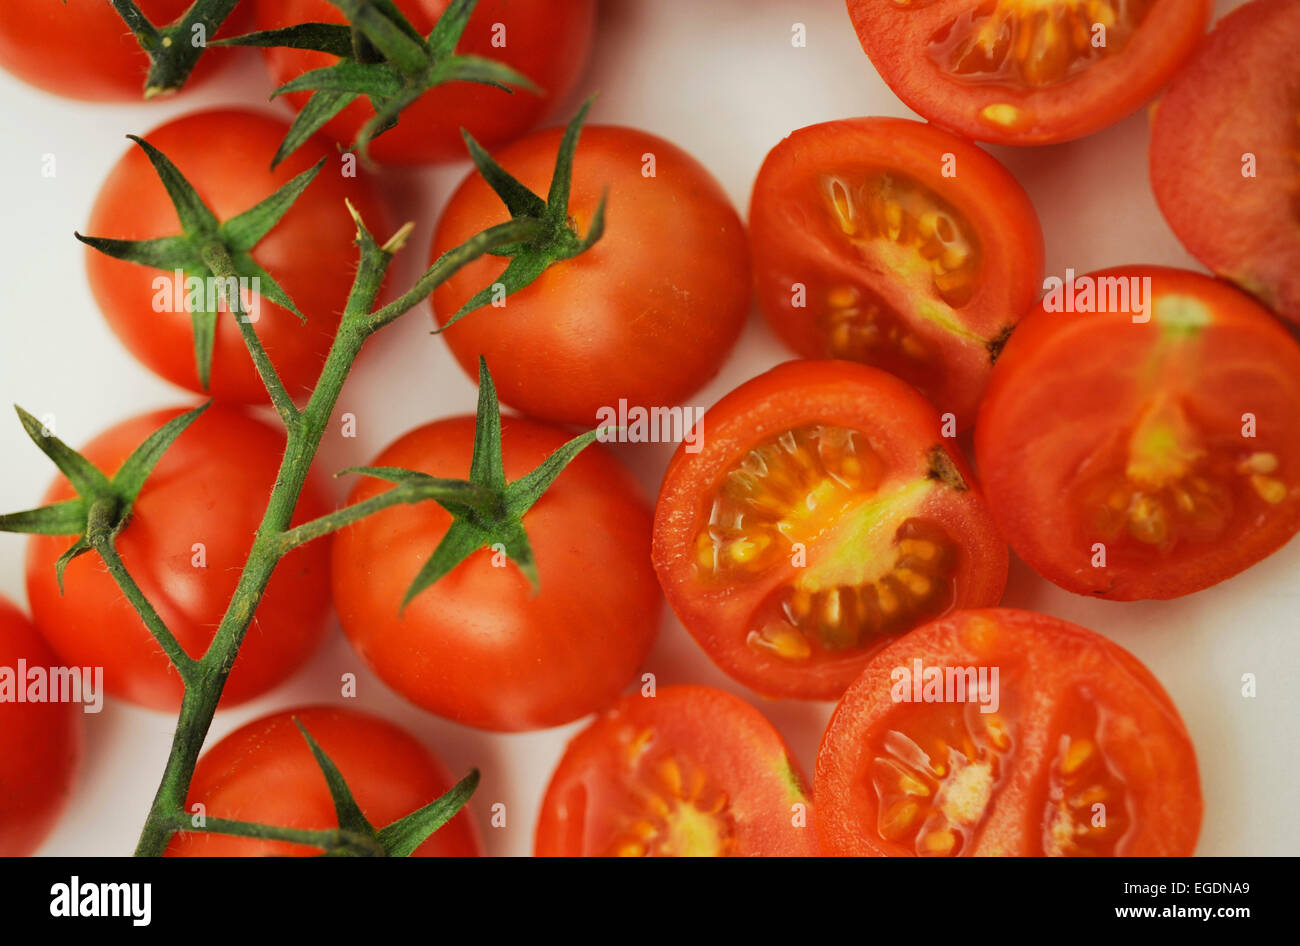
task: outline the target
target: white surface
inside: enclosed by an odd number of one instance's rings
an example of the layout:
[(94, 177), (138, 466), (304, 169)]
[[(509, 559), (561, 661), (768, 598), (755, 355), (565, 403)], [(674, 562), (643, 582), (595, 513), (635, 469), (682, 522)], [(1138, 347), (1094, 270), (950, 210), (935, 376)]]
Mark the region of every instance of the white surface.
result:
[[(18, 402), (38, 416), (55, 414), (58, 434), (75, 446), (128, 415), (191, 400), (137, 365), (110, 334), (89, 292), (74, 229), (84, 226), (99, 183), (125, 147), (124, 133), (142, 133), (178, 113), (206, 105), (263, 102), (271, 86), (252, 54), (240, 66), (184, 99), (150, 105), (88, 106), (43, 95), (0, 73), (0, 105), (8, 138), (0, 160), (5, 225), (0, 240), (5, 294), (0, 353), (0, 403)], [(840, 0), (606, 0), (593, 65), (573, 102), (600, 89), (592, 120), (636, 125), (680, 143), (714, 172), (743, 213), (752, 180), (767, 150), (796, 127), (855, 114), (912, 115), (882, 83), (861, 51)], [(1015, 562), (1005, 604), (1039, 610), (1097, 629), (1136, 653), (1169, 689), (1193, 735), (1200, 762), (1206, 807), (1200, 854), (1294, 854), (1300, 837), (1294, 726), (1300, 712), (1296, 582), (1300, 544), (1295, 542), (1245, 574), (1208, 591), (1169, 603), (1114, 604), (1067, 595)], [(1157, 212), (1146, 178), (1146, 116), (1142, 113), (1086, 140), (1038, 150), (991, 149), (1020, 179), (1037, 205), (1046, 232), (1048, 273), (1144, 261), (1194, 267)], [(254, 703), (218, 716), (211, 740), (270, 710), (335, 698), (340, 673), (356, 670), (361, 681), (360, 705), (396, 721), (429, 743), (458, 772), (477, 764), (485, 776), (473, 805), (491, 854), (527, 854), (540, 797), (567, 739), (581, 724), (533, 734), (497, 736), (455, 726), (405, 704), (372, 677), (338, 634), (290, 684)], [(358, 439), (325, 444), (325, 469), (365, 462), (397, 434), (435, 417), (472, 411), (475, 391), (429, 328), (424, 305), (378, 337), (364, 355), (340, 402), (360, 419)], [(49, 854), (122, 854), (131, 851), (168, 748), (173, 718), (111, 701), (101, 715), (88, 718), (89, 745), (73, 804), (43, 852)], [(417, 221), (416, 237), (395, 268), (396, 285), (406, 286), (426, 261), (429, 235), (445, 197), (467, 168), (391, 174), (394, 215)], [(36, 504), (53, 472), (8, 414), (0, 417), (0, 509), (10, 511)], [(647, 666), (664, 683), (694, 681), (744, 692), (715, 669), (670, 616)], [(692, 400), (702, 406), (787, 356), (756, 317), (723, 374)], [(831, 704), (788, 702), (759, 704), (787, 738), (808, 772)], [(23, 602), (23, 538), (0, 534), (0, 592)], [(619, 447), (651, 491), (656, 490), (670, 447)], [(507, 803), (508, 827), (488, 828), (485, 813), (497, 800)], [(1258, 699), (1242, 699), (1239, 680), (1246, 671), (1259, 676)], [(807, 24), (808, 48), (791, 48), (793, 22)], [(45, 153), (58, 156), (57, 178), (39, 176)], [(1220, 0), (1218, 14), (1238, 5)]]

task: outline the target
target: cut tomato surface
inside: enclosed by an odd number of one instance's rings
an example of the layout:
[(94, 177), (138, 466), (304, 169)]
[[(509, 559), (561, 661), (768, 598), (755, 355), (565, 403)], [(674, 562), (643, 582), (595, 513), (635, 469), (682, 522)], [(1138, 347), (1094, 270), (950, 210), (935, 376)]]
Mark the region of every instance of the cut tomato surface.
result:
[(786, 343), (803, 357), (848, 359), (878, 366), (915, 385), (942, 412), (952, 412), (962, 427), (971, 426), (988, 374), (1013, 325), (1038, 297), (1043, 267), (1043, 238), (1037, 215), (1027, 195), (1007, 170), (977, 145), (928, 124), (892, 118), (861, 118), (823, 123), (797, 130), (769, 152), (756, 181), (750, 206), (750, 226), (758, 299), (771, 326)]
[(1169, 856), (1191, 856), (1198, 837), (1203, 807), (1194, 750), (1180, 716), (1158, 681), (1134, 656), (1096, 633), (1045, 615), (1007, 609), (959, 612), (911, 632), (875, 656), (835, 709), (818, 754), (814, 791), (819, 803), (818, 829), (827, 852), (835, 855)]
[(679, 448), (666, 474), (656, 510), (653, 555), (660, 581), (676, 614), (708, 654), (728, 674), (766, 696), (835, 700), (873, 654), (899, 633), (953, 609), (997, 604), (1006, 580), (1008, 553), (958, 448), (942, 436), (939, 415), (913, 388), (880, 370), (844, 361), (798, 361), (783, 364), (734, 390), (704, 415), (699, 452)]
[(536, 831), (536, 856), (816, 856), (819, 849), (806, 782), (779, 733), (757, 710), (733, 695), (710, 687), (686, 685), (661, 688), (655, 696), (627, 695), (571, 741), (547, 789)]
[(1155, 95), (1192, 50), (1206, 29), (1213, 4), (1208, 0), (846, 0), (849, 13), (863, 47), (883, 79), (901, 99), (923, 117), (975, 139), (1013, 145), (1036, 145), (1070, 140), (1098, 131), (1125, 117)]
[[(1300, 347), (1263, 307), (1227, 283), (1194, 273), (1158, 267), (1128, 267), (1085, 276), (1076, 285), (1076, 298), (1086, 285), (1105, 298), (1104, 312), (1050, 312), (1052, 294), (1020, 324), (995, 368), (976, 426), (976, 456), (981, 478), (1001, 530), (1018, 554), (1041, 575), (1073, 592), (1123, 600), (1175, 597), (1205, 588), (1238, 573), (1278, 549), (1300, 529)], [(1134, 293), (1147, 296), (1144, 315)]]
[(1150, 176), (1159, 207), (1181, 242), (1207, 267), (1250, 292), (1279, 313), (1300, 323), (1300, 54), (1300, 4), (1290, 0), (1254, 0), (1226, 16), (1171, 85), (1155, 112), (1150, 149)]

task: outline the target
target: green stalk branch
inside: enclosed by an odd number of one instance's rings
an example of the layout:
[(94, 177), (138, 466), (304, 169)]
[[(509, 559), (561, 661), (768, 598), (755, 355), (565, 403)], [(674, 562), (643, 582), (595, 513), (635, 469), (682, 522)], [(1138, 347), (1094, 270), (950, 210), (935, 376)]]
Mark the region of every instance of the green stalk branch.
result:
[(104, 535), (90, 539), (90, 544), (100, 556), (119, 588), (141, 616), (146, 626), (187, 685), (196, 678), (199, 668), (199, 663), (186, 653), (133, 578), (120, 558), (111, 535)]

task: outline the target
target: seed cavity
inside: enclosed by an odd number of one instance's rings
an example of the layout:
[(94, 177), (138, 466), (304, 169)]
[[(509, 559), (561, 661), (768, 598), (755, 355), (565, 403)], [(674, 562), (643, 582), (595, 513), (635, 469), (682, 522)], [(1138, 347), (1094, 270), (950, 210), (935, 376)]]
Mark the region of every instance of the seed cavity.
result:
[(1132, 821), (1125, 781), (1111, 765), (1102, 749), (1106, 742), (1108, 718), (1087, 689), (1081, 689), (1066, 698), (1076, 710), (1063, 716), (1077, 722), (1060, 736), (1049, 772), (1047, 801), (1044, 813), (1041, 839), (1044, 853), (1049, 856), (1113, 856)]

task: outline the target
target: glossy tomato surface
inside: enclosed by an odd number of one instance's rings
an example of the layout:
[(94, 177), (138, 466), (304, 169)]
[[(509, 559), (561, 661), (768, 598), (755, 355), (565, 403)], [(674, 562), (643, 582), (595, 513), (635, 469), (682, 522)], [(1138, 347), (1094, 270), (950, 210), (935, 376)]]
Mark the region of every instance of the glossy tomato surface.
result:
[(802, 357), (847, 359), (878, 366), (913, 384), (943, 413), (952, 413), (962, 428), (971, 426), (988, 375), (1013, 325), (1038, 297), (1043, 269), (1043, 237), (1035, 210), (1019, 183), (982, 148), (933, 126), (895, 118), (856, 118), (797, 129), (767, 154), (751, 197), (750, 226), (758, 298), (769, 323), (781, 338)]
[(656, 509), (653, 560), (671, 607), (710, 658), (734, 678), (769, 698), (836, 699), (876, 651), (905, 630), (957, 608), (989, 606), (999, 602), (1007, 576), (1008, 552), (958, 447), (943, 435), (938, 414), (913, 388), (880, 370), (844, 361), (799, 361), (783, 364), (735, 389), (704, 415), (698, 453), (680, 446), (665, 475)]
[(1074, 300), (1106, 312), (1056, 312), (1052, 293), (1018, 327), (994, 371), (976, 428), (976, 462), (998, 525), (1016, 552), (1041, 575), (1073, 592), (1123, 600), (1177, 597), (1218, 583), (1271, 554), (1300, 530), (1300, 346), (1260, 304), (1226, 283), (1195, 273), (1157, 267), (1128, 267), (1085, 276), (1076, 282)]
[[(268, 166), (289, 126), (276, 116), (246, 109), (211, 109), (188, 114), (155, 128), (142, 137), (169, 157), (222, 222), (253, 207), (295, 176), (326, 157), (326, 165), (292, 207), (251, 252), (253, 259), (277, 281), (307, 320), (263, 298), (254, 328), (291, 395), (302, 398), (316, 382), (348, 297), (356, 267), (355, 226), (344, 201), (351, 201), (375, 235), (388, 233), (387, 215), (363, 169), (354, 177), (344, 177), (338, 155), (324, 140), (312, 139), (273, 171)], [(160, 304), (157, 279), (174, 280), (172, 274), (150, 267), (115, 259), (87, 247), (86, 264), (91, 288), (115, 334), (144, 366), (177, 385), (196, 392), (203, 390), (196, 367), (191, 314), (166, 291)], [(144, 152), (134, 144), (105, 179), (92, 209), (87, 234), (132, 241), (180, 234), (178, 217), (162, 184)], [(268, 397), (233, 316), (224, 311), (218, 315), (209, 392), (216, 398), (248, 403), (264, 403)]]
[(1195, 754), (1182, 720), (1161, 685), (1134, 656), (1096, 633), (1045, 615), (1007, 609), (959, 612), (911, 632), (874, 657), (837, 705), (818, 753), (815, 780), (819, 831), (828, 854), (887, 856), (1190, 856), (1195, 849), (1203, 808)]
[[(285, 443), (283, 433), (237, 409), (215, 405), (193, 422), (161, 457), (136, 500), (130, 520), (115, 540), (119, 555), (138, 586), (188, 654), (197, 659), (206, 651), (234, 592), (275, 480)], [(172, 712), (179, 708), (183, 690), (180, 678), (96, 553), (82, 554), (66, 567), (62, 594), (56, 580), (55, 561), (74, 541), (68, 536), (33, 536), (27, 548), (26, 584), (34, 617), (60, 658), (71, 665), (103, 667), (106, 692), (144, 706)], [(317, 540), (290, 553), (280, 562), (260, 602), (225, 689), (221, 705), (227, 708), (263, 693), (284, 680), (306, 661), (323, 639), (329, 607), (329, 542)], [(168, 410), (137, 416), (106, 430), (81, 450), (86, 459), (110, 476), (145, 439), (182, 411)], [(297, 509), (298, 522), (325, 514), (328, 504), (319, 486), (310, 479)], [(60, 475), (45, 496), (45, 504), (73, 498), (72, 486)]]
[(1158, 92), (1200, 40), (1210, 19), (1212, 0), (1099, 0), (927, 0), (905, 4), (892, 0), (847, 0), (848, 12), (864, 49), (883, 79), (908, 106), (931, 121), (974, 139), (1013, 145), (1039, 145), (1076, 139), (1106, 127), (1129, 115)]
[[(492, 730), (528, 730), (564, 724), (608, 705), (631, 680), (656, 637), (662, 601), (648, 558), (651, 516), (646, 499), (630, 472), (598, 445), (581, 452), (523, 519), (537, 565), (540, 589), (536, 594), (519, 568), (490, 548), (481, 549), (402, 608), (408, 588), (447, 530), (451, 516), (433, 501), (397, 506), (368, 517), (336, 534), (333, 563), (334, 601), (349, 640), (385, 682), (412, 702), (456, 722)], [(410, 469), (446, 478), (465, 479), (470, 469), (475, 426), (473, 417), (455, 417), (420, 426), (389, 446), (369, 465)], [(518, 417), (502, 417), (504, 472), (510, 482), (527, 474), (571, 437), (567, 432)], [(388, 489), (388, 483), (367, 477), (354, 488), (349, 502), (362, 502)]]
[[(50, 701), (50, 670), (63, 667), (30, 621), (10, 602), (0, 597), (0, 858), (32, 855), (47, 836), (68, 801), (82, 744), (82, 703)], [(38, 678), (48, 682), (38, 691), (32, 688), (31, 671), (39, 670)], [(20, 693), (24, 700), (39, 695), (41, 702), (19, 702)]]
[[(506, 64), (528, 77), (541, 92), (517, 89), (513, 93), (479, 84), (455, 81), (429, 90), (402, 114), (397, 125), (370, 143), (370, 154), (379, 161), (407, 165), (463, 159), (467, 155), (459, 129), (468, 129), (485, 148), (500, 145), (531, 129), (575, 88), (589, 56), (595, 32), (596, 0), (480, 0), (467, 24), (456, 52), (486, 58)], [(305, 22), (344, 23), (347, 18), (328, 0), (257, 0), (255, 10), (258, 30), (281, 28)], [(338, 62), (335, 56), (311, 51), (277, 48), (262, 51), (269, 69), (278, 85), (289, 81), (311, 69), (326, 68)], [(322, 128), (323, 133), (346, 148), (352, 146), (360, 129), (375, 113), (368, 102), (353, 102)], [(396, 6), (422, 36), (428, 36), (450, 0), (396, 0)], [(292, 92), (286, 98), (300, 110), (310, 95)]]
[(816, 856), (819, 852), (806, 781), (777, 730), (751, 705), (725, 692), (701, 685), (664, 686), (655, 696), (627, 695), (570, 742), (548, 786), (537, 827), (536, 856)]
[[(190, 787), (187, 809), (202, 803), (206, 818), (223, 818), (308, 830), (325, 830), (339, 826), (336, 811), (323, 773), (294, 720), (300, 722), (338, 768), (365, 818), (378, 830), (433, 802), (456, 783), (442, 761), (407, 732), (381, 718), (352, 709), (317, 706), (282, 711), (250, 722), (221, 740), (200, 758)], [(219, 835), (191, 833), (177, 835), (168, 849), (167, 856), (310, 856), (320, 851), (305, 845)], [(466, 807), (415, 850), (413, 857), (479, 857), (483, 848), (470, 813)]]
[[(504, 307), (484, 306), (448, 329), (444, 337), (464, 369), (476, 378), (479, 355), (486, 356), (502, 401), (534, 417), (594, 427), (600, 407), (617, 407), (621, 399), (644, 408), (678, 405), (717, 373), (749, 315), (750, 270), (743, 226), (723, 191), (703, 166), (669, 141), (631, 128), (588, 125), (581, 133), (574, 165), (570, 215), (580, 234), (586, 234), (605, 188), (609, 188), (605, 235), (587, 252), (552, 266), (527, 288), (506, 298)], [(431, 260), (488, 227), (510, 219), (502, 203), (480, 176), (470, 175), (454, 194), (436, 228)], [(547, 194), (562, 130), (549, 129), (527, 136), (493, 156), (535, 194)], [(444, 325), (468, 299), (497, 280), (507, 261), (488, 255), (462, 268), (433, 294), (434, 313)]]
[(1155, 112), (1150, 151), (1151, 180), (1160, 208), (1180, 241), (1207, 267), (1246, 290), (1284, 316), (1300, 323), (1300, 209), (1296, 196), (1300, 173), (1300, 133), (1296, 120), (1300, 90), (1300, 4), (1285, 0), (1254, 0), (1226, 16), (1171, 85)]

